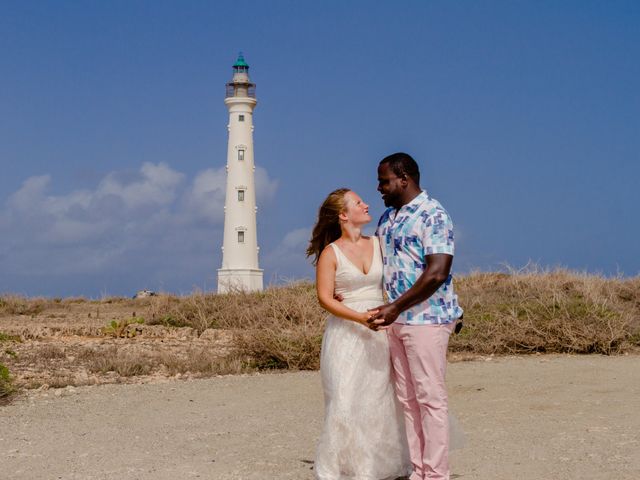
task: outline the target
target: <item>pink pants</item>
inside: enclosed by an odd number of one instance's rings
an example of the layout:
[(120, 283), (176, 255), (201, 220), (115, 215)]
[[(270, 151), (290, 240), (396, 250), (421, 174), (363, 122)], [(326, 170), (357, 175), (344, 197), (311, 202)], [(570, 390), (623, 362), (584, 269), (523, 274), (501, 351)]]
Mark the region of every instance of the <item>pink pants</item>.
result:
[(446, 364), (446, 354), (450, 335), (455, 325), (454, 321), (450, 324), (436, 325), (415, 325), (393, 324), (388, 331), (390, 353), (395, 375), (395, 389), (397, 397), (403, 408), (411, 462), (415, 468), (410, 480), (434, 479), (449, 480), (450, 476), (448, 453), (449, 448), (448, 401), (445, 382)]

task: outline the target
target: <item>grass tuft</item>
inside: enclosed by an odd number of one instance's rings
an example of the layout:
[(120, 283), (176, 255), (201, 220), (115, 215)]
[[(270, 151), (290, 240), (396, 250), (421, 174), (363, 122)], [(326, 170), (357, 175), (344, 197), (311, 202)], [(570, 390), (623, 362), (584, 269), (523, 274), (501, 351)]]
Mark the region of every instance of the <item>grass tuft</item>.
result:
[(0, 342), (21, 342), (21, 340), (20, 336), (7, 334), (3, 332), (0, 332)]
[(88, 370), (93, 373), (100, 373), (105, 374), (111, 372), (117, 373), (120, 377), (129, 377), (143, 375), (148, 375), (153, 369), (155, 363), (150, 355), (143, 352), (135, 352), (127, 351), (116, 346), (113, 346), (102, 351), (90, 350), (83, 352), (83, 359), (86, 361)]
[(15, 392), (15, 388), (13, 385), (12, 378), (8, 369), (4, 364), (0, 364), (0, 400), (8, 398), (11, 394)]
[(0, 313), (11, 315), (22, 315), (35, 316), (42, 312), (46, 308), (48, 301), (43, 298), (29, 298), (18, 295), (8, 294), (0, 296)]
[(102, 334), (117, 338), (129, 338), (133, 337), (138, 333), (135, 329), (130, 328), (131, 325), (144, 324), (144, 318), (140, 317), (131, 317), (133, 318), (124, 319), (119, 321), (113, 320), (106, 326), (101, 329)]

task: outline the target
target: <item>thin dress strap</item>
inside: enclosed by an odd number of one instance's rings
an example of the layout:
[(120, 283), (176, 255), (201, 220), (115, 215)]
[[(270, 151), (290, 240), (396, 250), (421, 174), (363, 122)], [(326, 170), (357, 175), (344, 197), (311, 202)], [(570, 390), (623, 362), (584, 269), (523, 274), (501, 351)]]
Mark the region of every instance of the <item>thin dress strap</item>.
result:
[(342, 256), (341, 258), (342, 253), (339, 247), (332, 242), (332, 243), (329, 244), (333, 249), (336, 256), (337, 263), (337, 267), (339, 267), (342, 265), (343, 261)]
[(381, 262), (382, 260), (382, 252), (380, 242), (378, 236), (374, 234), (372, 236), (374, 240), (374, 255), (373, 260), (376, 261), (376, 258), (380, 258)]

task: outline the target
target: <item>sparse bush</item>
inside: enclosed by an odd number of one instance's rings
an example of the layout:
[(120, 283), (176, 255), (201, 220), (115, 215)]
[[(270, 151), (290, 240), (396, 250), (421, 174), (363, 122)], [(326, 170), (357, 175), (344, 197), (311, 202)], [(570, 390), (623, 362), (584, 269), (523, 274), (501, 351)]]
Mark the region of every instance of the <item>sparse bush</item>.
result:
[[(450, 350), (475, 354), (504, 354), (542, 352), (551, 353), (589, 353), (616, 354), (640, 345), (640, 278), (618, 279), (559, 270), (547, 272), (535, 270), (501, 273), (478, 273), (456, 277), (456, 288), (465, 312), (465, 327), (460, 334), (451, 337)], [(238, 352), (249, 359), (249, 365), (255, 368), (317, 369), (319, 365), (319, 354), (326, 313), (318, 306), (313, 283), (297, 283), (284, 287), (271, 287), (262, 292), (248, 293), (239, 292), (221, 295), (197, 293), (188, 297), (163, 296), (152, 299), (150, 306), (155, 323), (177, 326), (192, 326), (200, 331), (208, 327), (234, 330), (234, 344)]]
[(271, 287), (261, 292), (247, 293), (242, 291), (220, 295), (197, 293), (187, 297), (161, 296), (151, 299), (152, 322), (166, 325), (168, 318), (173, 326), (189, 326), (201, 331), (207, 328), (220, 328), (234, 331), (235, 354), (246, 357), (248, 367), (263, 369), (272, 368), (317, 369), (319, 365), (319, 352), (326, 313), (318, 306), (313, 283), (296, 283), (285, 287)]
[(169, 295), (162, 295), (149, 298), (150, 304), (150, 315), (151, 319), (148, 324), (157, 324), (174, 327), (181, 327), (188, 326), (194, 328), (200, 333), (206, 329), (218, 326), (217, 319), (224, 314), (226, 309), (222, 302), (220, 302), (217, 294), (196, 292), (188, 296), (180, 297)]
[(20, 336), (7, 334), (6, 333), (0, 332), (0, 342), (7, 342), (11, 341), (16, 342), (20, 342), (21, 340)]
[(165, 367), (170, 375), (183, 374), (187, 373), (207, 375), (226, 374), (237, 374), (247, 372), (251, 370), (247, 359), (236, 353), (234, 353), (222, 358), (214, 351), (202, 348), (200, 349), (188, 349), (184, 354), (168, 353), (163, 353), (159, 355), (157, 362)]
[(465, 314), (465, 326), (460, 335), (451, 337), (451, 350), (483, 354), (527, 353), (534, 352), (559, 353), (589, 353), (612, 354), (619, 353), (639, 344), (637, 337), (640, 333), (640, 282), (637, 278), (627, 279), (609, 279), (594, 275), (581, 274), (561, 270), (542, 272), (534, 270), (525, 272), (499, 273), (477, 273), (458, 278), (456, 285)]
[(97, 350), (89, 350), (83, 353), (84, 360), (87, 361), (88, 371), (96, 373), (103, 373), (114, 372), (123, 377), (128, 377), (140, 375), (146, 375), (150, 373), (156, 364), (153, 357), (143, 352), (131, 352), (114, 346), (101, 351)]
[(68, 297), (70, 298), (65, 298), (62, 303), (67, 304), (78, 304), (87, 303), (87, 299), (83, 297)]
[(28, 298), (18, 295), (4, 295), (0, 297), (0, 313), (3, 313), (11, 315), (23, 315), (36, 316), (44, 310), (48, 300), (41, 298)]
[(12, 380), (11, 376), (8, 369), (4, 364), (0, 364), (0, 400), (4, 399), (10, 395), (15, 391)]
[(43, 345), (43, 346), (37, 350), (37, 356), (41, 359), (47, 360), (62, 359), (66, 357), (66, 354), (63, 348), (52, 344)]
[(114, 337), (119, 338), (130, 338), (136, 336), (136, 330), (130, 328), (130, 325), (140, 324), (144, 324), (144, 319), (140, 317), (132, 317), (132, 318), (120, 320), (121, 321), (113, 320), (106, 326), (101, 329), (101, 332), (105, 335)]

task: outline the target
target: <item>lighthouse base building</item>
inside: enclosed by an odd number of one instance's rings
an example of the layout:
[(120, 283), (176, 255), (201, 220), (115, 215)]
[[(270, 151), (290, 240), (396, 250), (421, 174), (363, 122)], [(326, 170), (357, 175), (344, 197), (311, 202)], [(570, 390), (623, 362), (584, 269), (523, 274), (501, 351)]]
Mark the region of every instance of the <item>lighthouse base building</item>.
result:
[(263, 270), (261, 269), (250, 270), (232, 269), (222, 269), (218, 269), (218, 293), (228, 293), (240, 291), (263, 291)]

